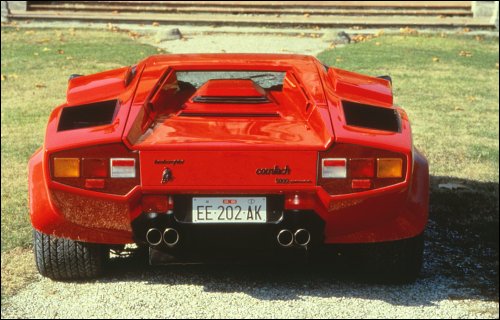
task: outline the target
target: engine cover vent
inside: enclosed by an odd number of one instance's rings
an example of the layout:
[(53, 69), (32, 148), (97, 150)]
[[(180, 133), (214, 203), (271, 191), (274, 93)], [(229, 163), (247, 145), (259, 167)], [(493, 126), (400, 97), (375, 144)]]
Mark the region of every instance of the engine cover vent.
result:
[(375, 106), (346, 101), (342, 101), (343, 109), (347, 125), (391, 132), (400, 132), (400, 118), (398, 113), (395, 109)]

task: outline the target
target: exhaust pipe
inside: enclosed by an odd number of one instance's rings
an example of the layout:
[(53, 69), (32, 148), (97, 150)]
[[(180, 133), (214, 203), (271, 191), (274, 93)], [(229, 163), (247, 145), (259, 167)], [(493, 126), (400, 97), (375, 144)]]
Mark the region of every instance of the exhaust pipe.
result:
[(151, 228), (147, 231), (146, 236), (146, 240), (150, 246), (155, 246), (160, 244), (162, 240), (162, 236), (161, 231), (155, 228)]
[(293, 235), (291, 231), (287, 229), (283, 229), (278, 233), (277, 238), (277, 240), (279, 244), (283, 247), (290, 247), (293, 243), (294, 239)]
[(178, 231), (172, 228), (166, 228), (163, 234), (163, 240), (168, 247), (173, 247), (178, 243), (180, 238), (179, 235)]
[(309, 243), (311, 239), (311, 236), (309, 231), (305, 229), (298, 229), (295, 233), (294, 235), (295, 243), (300, 246), (307, 246)]

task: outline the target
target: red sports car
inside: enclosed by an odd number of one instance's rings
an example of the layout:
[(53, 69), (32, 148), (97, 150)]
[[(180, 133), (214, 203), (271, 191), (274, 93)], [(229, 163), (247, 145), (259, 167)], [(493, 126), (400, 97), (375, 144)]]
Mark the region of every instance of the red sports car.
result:
[(326, 66), (312, 56), (249, 54), (153, 55), (135, 65), (86, 76), (72, 75), (69, 82), (66, 102), (53, 110), (48, 122), (44, 144), (29, 160), (29, 196), (36, 262), (40, 274), (55, 279), (70, 279), (94, 277), (100, 275), (111, 248), (117, 250), (135, 242), (139, 248), (149, 248), (149, 263), (201, 261), (265, 252), (275, 257), (304, 254), (320, 258), (335, 254), (335, 248), (351, 244), (365, 244), (372, 259), (383, 263), (369, 265), (398, 279), (412, 281), (417, 277), (422, 263), (423, 234), (428, 218), (428, 162), (413, 146), (410, 124), (406, 112), (393, 104), (392, 84), (389, 76), (372, 77)]

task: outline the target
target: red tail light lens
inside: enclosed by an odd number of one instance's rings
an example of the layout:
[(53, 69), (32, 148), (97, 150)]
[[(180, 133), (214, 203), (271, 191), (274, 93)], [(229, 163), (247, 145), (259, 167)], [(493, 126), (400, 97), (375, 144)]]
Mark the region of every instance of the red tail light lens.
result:
[(83, 175), (84, 177), (93, 178), (103, 178), (108, 176), (108, 165), (106, 159), (92, 158), (83, 158), (82, 161)]
[(375, 163), (374, 159), (350, 159), (349, 162), (349, 171), (352, 178), (371, 178), (375, 176), (375, 167), (374, 163)]
[(146, 195), (142, 197), (142, 207), (144, 212), (150, 212), (165, 213), (173, 208), (173, 196), (157, 195)]
[(318, 183), (330, 194), (346, 194), (384, 187), (404, 182), (406, 174), (406, 157), (402, 154), (397, 153), (385, 150), (346, 144), (336, 144), (329, 151), (319, 153), (320, 163)]
[[(126, 194), (134, 187), (140, 184), (139, 169), (139, 157), (138, 153), (127, 149), (123, 144), (110, 144), (62, 151), (50, 154), (51, 173), (53, 181), (63, 184), (79, 188), (114, 194)], [(59, 164), (61, 158), (70, 158), (79, 160), (81, 173), (80, 175), (68, 175), (62, 176), (59, 174), (61, 165)]]

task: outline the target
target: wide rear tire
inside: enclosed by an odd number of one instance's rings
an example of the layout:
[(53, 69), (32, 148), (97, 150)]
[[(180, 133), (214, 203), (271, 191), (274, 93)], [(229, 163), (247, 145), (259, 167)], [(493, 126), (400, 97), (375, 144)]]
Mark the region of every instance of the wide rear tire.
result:
[(56, 237), (39, 232), (34, 229), (34, 248), (36, 265), (40, 274), (54, 280), (70, 280), (94, 278), (100, 276), (103, 272), (105, 263), (109, 257), (109, 248), (104, 245), (81, 242)]
[(416, 281), (420, 273), (423, 262), (424, 240), (423, 233), (415, 237), (407, 239), (391, 242), (374, 244), (369, 246), (365, 252), (365, 256), (367, 261), (366, 267), (373, 271), (374, 275), (384, 282), (395, 283), (412, 283)]

